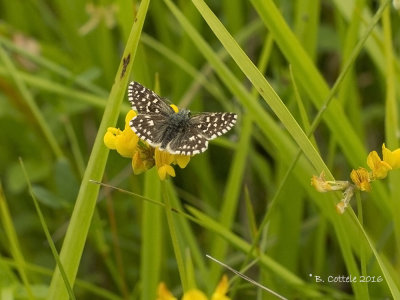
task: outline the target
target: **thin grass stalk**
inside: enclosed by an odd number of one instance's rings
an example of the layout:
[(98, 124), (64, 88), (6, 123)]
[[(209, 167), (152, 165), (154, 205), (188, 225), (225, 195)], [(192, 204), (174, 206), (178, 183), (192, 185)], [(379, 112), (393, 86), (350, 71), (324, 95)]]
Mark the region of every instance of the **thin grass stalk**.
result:
[[(322, 103), (329, 94), (329, 87), (299, 42), (296, 38), (281, 14), (273, 2), (273, 1), (252, 0), (253, 5), (264, 22), (273, 35), (278, 46), (292, 66), (298, 81), (309, 95), (315, 106), (319, 109)], [(334, 102), (326, 113), (324, 119), (332, 132), (335, 136), (340, 137), (340, 145), (343, 152), (351, 163), (355, 165), (360, 165), (364, 162), (361, 158), (366, 156), (366, 152), (362, 143), (352, 128), (351, 124), (339, 103)], [(318, 173), (324, 169), (317, 167)], [(338, 122), (338, 114), (340, 117), (340, 122)]]
[[(382, 75), (386, 75), (386, 66), (384, 50), (384, 35), (382, 32), (382, 28), (376, 27), (373, 32), (370, 39), (366, 42), (366, 49), (369, 55), (373, 61), (379, 71)], [(342, 15), (349, 23), (352, 22), (352, 16), (353, 8), (355, 4), (355, 0), (333, 0), (333, 2)], [(359, 34), (360, 36), (364, 32), (366, 24), (370, 23), (372, 14), (370, 10), (366, 7), (363, 11), (359, 11), (362, 20), (361, 27)], [(397, 78), (400, 78), (400, 61), (398, 55), (393, 62)], [(390, 3), (391, 1), (387, 1)]]
[[(256, 84), (256, 82), (261, 85), (263, 78), (258, 81), (257, 82), (256, 77), (260, 74), (254, 70), (251, 73), (250, 69), (246, 69), (246, 67), (253, 66), (251, 60), (247, 66), (242, 64), (247, 58), (244, 53), (238, 50), (236, 52), (234, 49), (236, 45), (233, 40), (229, 42), (230, 36), (219, 21), (202, 1), (198, 0), (193, 0), (195, 4), (208, 22), (210, 26), (228, 51), (236, 61), (241, 68), (243, 72), (247, 72), (247, 77), (252, 80), (251, 76), (255, 77), (253, 83)], [(339, 226), (339, 223), (335, 223), (337, 232), (339, 237), (341, 237), (341, 241), (340, 245), (344, 253), (344, 258), (348, 266), (355, 274), (359, 274), (358, 273), (352, 253), (349, 251), (350, 243), (347, 238), (343, 230), (343, 226)], [(356, 295), (360, 296), (364, 295), (364, 296), (368, 293), (363, 287), (358, 284), (353, 284), (355, 291)], [(263, 90), (267, 85), (262, 85), (264, 88), (258, 91), (263, 95)], [(384, 4), (378, 11), (377, 15), (381, 12), (384, 7)], [(378, 19), (375, 18), (375, 24)], [(325, 166), (325, 165), (322, 161), (322, 165)], [(336, 81), (340, 83), (340, 80)], [(333, 96), (330, 98), (333, 99)], [(321, 110), (324, 111), (325, 109)]]
[(286, 128), (292, 137), (303, 151), (307, 158), (317, 170), (326, 170), (327, 168), (321, 157), (308, 139), (304, 132), (285, 105), (258, 69), (225, 28), (221, 22), (213, 13), (205, 3), (201, 0), (193, 0), (194, 4), (219, 40), (233, 59), (267, 103), (277, 116)]
[[(360, 255), (359, 253), (360, 261), (360, 267), (361, 275), (365, 277), (366, 279), (368, 275), (367, 270), (367, 252), (366, 245), (362, 244), (360, 246)], [(359, 192), (358, 192), (354, 195), (356, 196), (357, 206), (357, 215), (360, 225), (363, 226), (363, 213), (361, 197)], [(368, 283), (367, 281), (365, 284), (365, 289), (366, 289), (368, 293)], [(368, 294), (367, 292), (367, 296), (366, 300), (370, 299), (369, 298), (369, 292)], [(360, 234), (361, 236), (361, 231)]]
[(12, 222), (12, 218), (10, 213), (8, 207), (1, 182), (0, 183), (0, 213), (2, 224), (10, 246), (10, 251), (12, 256), (15, 263), (15, 266), (26, 290), (28, 299), (33, 300), (35, 299), (32, 288), (25, 270), (25, 261), (22, 251), (15, 228)]
[[(299, 292), (310, 297), (322, 297), (321, 293), (312, 288), (302, 279), (278, 263), (266, 254), (262, 253), (258, 258), (261, 266), (266, 268), (274, 274), (281, 278), (286, 283), (291, 286)], [(187, 207), (189, 211), (195, 218), (196, 224), (198, 220), (203, 227), (216, 233), (229, 242), (231, 246), (244, 253), (248, 253), (251, 249), (251, 245), (223, 226), (202, 212), (192, 207)]]
[(400, 291), (398, 286), (390, 273), (390, 265), (386, 266), (388, 262), (383, 259), (379, 254), (375, 248), (374, 244), (365, 231), (363, 227), (360, 223), (358, 219), (353, 210), (349, 210), (350, 216), (351, 214), (351, 219), (353, 222), (362, 233), (362, 235), (367, 242), (375, 257), (377, 261), (385, 279), (385, 282), (389, 288), (393, 299), (400, 299)]
[(31, 182), (28, 175), (26, 170), (22, 159), (20, 157), (20, 164), (24, 175), (28, 185), (28, 189), (32, 199), (43, 230), (45, 234), (46, 238), (51, 250), (53, 256), (56, 262), (68, 293), (69, 298), (72, 300), (76, 299), (72, 290), (70, 283), (69, 283), (63, 266), (61, 263), (60, 258), (50, 233), (38, 202), (32, 188)]
[[(336, 81), (334, 85), (330, 91), (328, 96), (308, 130), (307, 134), (308, 138), (315, 130), (322, 119), (323, 115), (330, 104), (335, 98), (334, 97), (339, 88), (341, 83), (344, 79), (358, 55), (362, 49), (365, 42), (380, 18), (384, 10), (385, 5), (381, 7), (377, 12), (368, 28), (362, 37), (354, 48), (349, 58), (345, 64), (343, 69)], [(302, 151), (299, 149), (298, 153), (285, 174), (271, 202), (268, 210), (261, 223), (256, 237), (253, 242), (252, 250), (248, 255), (245, 261), (246, 265), (261, 236), (261, 232), (266, 225), (277, 205), (277, 200), (279, 196), (283, 190), (286, 183), (300, 156)]]

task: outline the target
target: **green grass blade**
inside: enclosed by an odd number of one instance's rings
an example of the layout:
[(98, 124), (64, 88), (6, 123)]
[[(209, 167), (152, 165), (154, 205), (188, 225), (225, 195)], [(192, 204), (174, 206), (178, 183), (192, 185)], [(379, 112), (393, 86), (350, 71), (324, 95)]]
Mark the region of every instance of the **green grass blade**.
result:
[[(155, 299), (157, 288), (160, 278), (161, 261), (163, 245), (162, 234), (162, 217), (163, 209), (160, 207), (156, 207), (151, 203), (146, 201), (143, 203), (142, 220), (142, 227), (141, 231), (142, 235), (141, 242), (141, 263), (140, 267), (141, 277), (141, 299)], [(161, 202), (161, 187), (159, 178), (155, 168), (152, 170), (148, 171), (145, 177), (144, 196), (153, 200)]]
[[(277, 8), (272, 1), (268, 1), (252, 0), (253, 5), (264, 22), (273, 35), (277, 44), (293, 68), (296, 77), (299, 82), (305, 89), (311, 98), (315, 106), (319, 109), (324, 99), (326, 99), (329, 93), (329, 87), (303, 48), (290, 29)], [(352, 128), (351, 124), (339, 103), (334, 101), (326, 112), (324, 119), (332, 132), (337, 139), (343, 151), (346, 155), (352, 165), (358, 166), (363, 164), (366, 156), (366, 152), (362, 143)], [(338, 122), (338, 116), (340, 116), (340, 122)]]
[[(237, 149), (234, 155), (230, 169), (224, 193), (219, 215), (219, 221), (221, 225), (228, 229), (232, 227), (236, 214), (239, 202), (242, 186), (242, 182), (246, 165), (252, 130), (252, 119), (250, 115), (243, 116), (241, 135), (240, 139), (237, 145)], [(212, 256), (219, 258), (225, 257), (229, 244), (219, 238), (215, 240), (215, 241), (212, 247)], [(216, 264), (212, 264), (211, 270), (212, 282), (219, 280), (220, 274), (220, 266)]]
[(16, 267), (23, 283), (26, 289), (28, 298), (32, 300), (35, 299), (28, 277), (25, 271), (25, 262), (18, 239), (12, 220), (8, 207), (1, 182), (0, 183), (0, 214), (3, 227), (10, 245), (11, 253), (15, 261)]
[(310, 161), (316, 170), (322, 170), (327, 171), (327, 167), (320, 156), (299, 125), (281, 100), (261, 73), (228, 32), (216, 16), (212, 12), (204, 2), (200, 0), (193, 0), (193, 2), (203, 17), (225, 48), (261, 95), (281, 121), (302, 150), (304, 154)]
[[(381, 28), (375, 28), (371, 37), (373, 37), (366, 42), (366, 50), (368, 51), (369, 55), (374, 62), (381, 74), (386, 74), (386, 66), (384, 50), (384, 36)], [(355, 0), (334, 0), (335, 5), (342, 15), (348, 22), (352, 22), (352, 13), (356, 4)], [(359, 32), (360, 36), (365, 30), (365, 24), (371, 23), (371, 13), (366, 7), (364, 10), (357, 13), (361, 14), (362, 21), (361, 25), (361, 29)], [(395, 57), (395, 59), (393, 62), (396, 73), (396, 77), (400, 79), (400, 62), (398, 57)], [(384, 2), (381, 1), (381, 4), (387, 5), (392, 1), (386, 1)]]
[[(305, 295), (307, 295), (310, 297), (321, 297), (321, 294), (317, 291), (306, 285), (304, 281), (272, 259), (272, 258), (262, 253), (259, 258), (260, 264), (265, 267), (278, 276), (287, 284), (292, 286), (299, 291)], [(233, 233), (228, 229), (221, 225), (217, 222), (198, 210), (192, 207), (187, 207), (188, 210), (200, 221), (200, 225), (216, 233), (228, 241), (230, 245), (247, 254), (250, 251), (251, 245)], [(278, 293), (282, 294), (279, 290)], [(193, 220), (197, 222), (199, 221)]]
[[(190, 215), (185, 215), (180, 212), (184, 211), (181, 201), (178, 197), (176, 193), (175, 188), (170, 180), (167, 184), (168, 194), (174, 211), (178, 213), (179, 217), (175, 219), (176, 221), (177, 227), (185, 243), (187, 250), (190, 251), (190, 255), (191, 259), (195, 265), (196, 271), (201, 274), (200, 277), (202, 281), (198, 281), (198, 284), (204, 283), (202, 284), (206, 286), (206, 288), (210, 288), (208, 281), (209, 271), (206, 266), (204, 259), (204, 250), (199, 244), (196, 233), (191, 227), (189, 222), (190, 218), (187, 217)], [(188, 259), (187, 257), (184, 258)]]
[[(238, 98), (243, 105), (253, 117), (255, 122), (263, 133), (265, 138), (273, 145), (274, 150), (267, 150), (270, 152), (279, 151), (283, 158), (292, 157), (295, 155), (296, 149), (291, 139), (287, 134), (263, 108), (244, 87), (242, 83), (237, 79), (223, 63), (220, 58), (211, 48), (199, 34), (186, 18), (179, 11), (170, 0), (164, 0), (179, 22), (182, 27), (193, 40), (193, 41), (215, 70), (219, 77), (230, 91), (234, 95)], [(308, 170), (307, 172), (311, 174), (313, 171), (309, 163), (307, 163), (305, 159), (301, 159), (300, 164), (304, 168)]]
[(23, 163), (22, 159), (20, 159), (20, 163), (26, 180), (28, 185), (28, 189), (35, 206), (36, 211), (40, 220), (41, 225), (44, 232), (54, 258), (60, 271), (65, 286), (68, 292), (69, 298), (73, 300), (76, 299), (73, 292), (70, 284), (68, 281), (63, 265), (62, 265), (56, 248), (53, 241), (45, 220), (38, 202), (34, 194), (30, 180)]
[(296, 12), (295, 18), (294, 31), (299, 38), (299, 39), (312, 60), (315, 60), (317, 49), (318, 32), (321, 20), (320, 21), (321, 1), (319, 0), (299, 0), (294, 3)]
[(386, 282), (390, 290), (393, 297), (393, 299), (400, 299), (400, 292), (399, 288), (396, 284), (389, 271), (389, 269), (380, 255), (375, 248), (374, 244), (373, 243), (367, 234), (357, 218), (357, 216), (355, 215), (353, 210), (350, 211), (352, 221), (353, 221), (356, 226), (362, 233), (362, 234), (367, 242), (375, 257), (385, 278), (385, 282)]
[(162, 194), (164, 199), (166, 216), (167, 221), (173, 247), (177, 265), (178, 267), (182, 288), (184, 292), (188, 291), (189, 287), (188, 277), (186, 270), (185, 262), (182, 249), (181, 248), (181, 244), (179, 241), (180, 235), (178, 235), (178, 231), (176, 225), (176, 216), (172, 214), (171, 205), (167, 189), (166, 182), (162, 180)]
[[(95, 207), (99, 189), (98, 185), (89, 182), (90, 179), (100, 181), (103, 175), (109, 151), (103, 144), (103, 137), (108, 127), (116, 124), (119, 114), (120, 108), (128, 81), (128, 77), (132, 66), (149, 3), (148, 0), (142, 1), (123, 55), (123, 59), (119, 67), (114, 84), (109, 97), (100, 126), (89, 160), (82, 182), (68, 229), (60, 254), (61, 261), (64, 266), (69, 282), (73, 285), (79, 265), (92, 217)], [(48, 299), (67, 299), (68, 295), (58, 269), (56, 269), (49, 289)], [(124, 63), (129, 56), (129, 64)]]
[[(393, 149), (397, 149), (399, 146), (399, 139), (398, 132), (399, 128), (398, 105), (399, 104), (396, 98), (396, 85), (398, 86), (399, 82), (395, 75), (395, 61), (394, 50), (392, 41), (391, 10), (390, 12), (390, 5), (384, 12), (382, 18), (384, 38), (384, 51), (386, 63), (386, 90), (385, 113), (385, 138), (388, 148)], [(394, 212), (393, 217), (396, 240), (396, 246), (400, 251), (400, 220), (397, 216), (397, 212), (399, 211), (400, 207), (399, 194), (400, 196), (400, 187), (398, 183), (400, 182), (400, 174), (397, 172), (391, 172), (389, 178), (389, 182), (391, 189), (391, 197), (392, 211)], [(397, 266), (400, 266), (400, 262), (397, 262)], [(398, 257), (398, 261), (400, 261), (400, 257)]]

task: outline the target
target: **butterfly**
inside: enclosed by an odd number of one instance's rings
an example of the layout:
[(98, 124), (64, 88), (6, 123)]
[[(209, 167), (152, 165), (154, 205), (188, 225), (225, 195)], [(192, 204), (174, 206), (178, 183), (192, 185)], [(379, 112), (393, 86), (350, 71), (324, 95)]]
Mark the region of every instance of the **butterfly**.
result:
[(173, 154), (190, 155), (192, 156), (206, 151), (208, 147), (208, 141), (213, 139), (229, 131), (235, 124), (237, 120), (237, 114), (225, 112), (203, 112), (192, 116), (190, 110), (182, 109), (176, 113), (172, 107), (156, 93), (136, 82), (130, 82), (128, 89), (128, 97), (133, 109), (139, 113), (130, 121), (130, 126), (139, 138), (145, 141), (153, 147), (159, 147), (160, 150)]

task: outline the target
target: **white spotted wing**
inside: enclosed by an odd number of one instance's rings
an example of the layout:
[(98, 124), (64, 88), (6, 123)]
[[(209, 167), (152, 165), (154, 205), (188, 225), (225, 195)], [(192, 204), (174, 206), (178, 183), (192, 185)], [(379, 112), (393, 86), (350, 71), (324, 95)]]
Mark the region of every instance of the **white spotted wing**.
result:
[(131, 82), (128, 89), (128, 97), (133, 109), (139, 113), (130, 122), (130, 126), (135, 133), (143, 140), (147, 142), (153, 147), (157, 147), (172, 154), (191, 155), (195, 155), (206, 151), (208, 147), (208, 141), (213, 139), (229, 131), (235, 124), (238, 116), (234, 113), (221, 112), (201, 113), (191, 117), (189, 110), (182, 110), (176, 114), (172, 108), (160, 97), (155, 93), (136, 82)]
[(138, 114), (158, 114), (162, 115), (167, 116), (175, 112), (161, 97), (160, 97), (154, 92), (148, 89), (140, 84), (136, 82), (131, 82), (128, 87), (128, 99), (132, 105), (132, 109), (138, 112)]

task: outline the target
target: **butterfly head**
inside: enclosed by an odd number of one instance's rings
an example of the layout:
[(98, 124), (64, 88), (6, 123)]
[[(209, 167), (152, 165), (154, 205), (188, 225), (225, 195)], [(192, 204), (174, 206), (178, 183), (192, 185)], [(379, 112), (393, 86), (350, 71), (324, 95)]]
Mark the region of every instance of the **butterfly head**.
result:
[(185, 119), (190, 119), (191, 115), (191, 114), (190, 110), (182, 109), (177, 113), (180, 117), (180, 118)]

